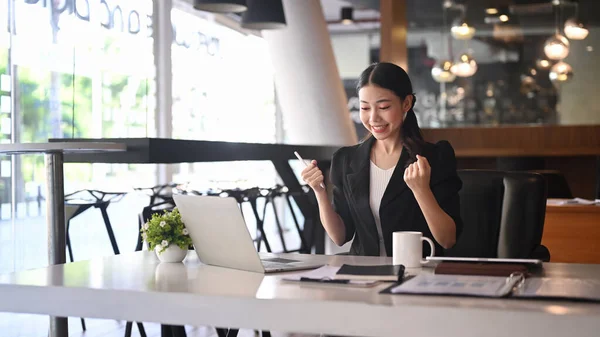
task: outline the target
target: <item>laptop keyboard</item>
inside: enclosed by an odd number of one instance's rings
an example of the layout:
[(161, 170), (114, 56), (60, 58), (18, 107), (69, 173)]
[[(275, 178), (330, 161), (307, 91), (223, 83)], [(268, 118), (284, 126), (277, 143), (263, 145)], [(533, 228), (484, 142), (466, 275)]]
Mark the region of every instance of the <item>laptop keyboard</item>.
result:
[(284, 264), (291, 263), (299, 262), (300, 261), (287, 259), (281, 258), (264, 258), (266, 259), (262, 259), (263, 263), (269, 263), (271, 262), (276, 263), (280, 263)]
[(295, 263), (300, 261), (280, 258), (267, 258), (269, 259), (265, 259), (261, 260), (264, 267), (264, 268), (269, 269), (277, 269), (289, 267), (291, 263)]

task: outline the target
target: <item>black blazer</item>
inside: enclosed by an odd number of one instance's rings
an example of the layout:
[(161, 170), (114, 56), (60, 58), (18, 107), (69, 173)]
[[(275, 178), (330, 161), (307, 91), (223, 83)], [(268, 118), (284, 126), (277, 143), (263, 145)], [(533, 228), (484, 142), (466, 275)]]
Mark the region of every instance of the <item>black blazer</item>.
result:
[[(351, 255), (379, 255), (379, 241), (375, 221), (371, 211), (369, 199), (370, 187), (370, 150), (376, 138), (371, 137), (363, 143), (349, 147), (343, 147), (334, 153), (331, 164), (330, 177), (333, 187), (333, 207), (343, 220), (346, 230), (345, 243), (354, 238), (350, 251)], [(414, 195), (403, 179), (404, 171), (409, 158), (408, 151), (404, 148), (381, 201), (380, 211), (381, 226), (387, 255), (392, 257), (392, 233), (396, 231), (420, 231), (435, 242), (435, 256), (443, 256), (444, 250), (434, 239)], [(431, 176), (430, 183), (431, 189), (440, 207), (455, 220), (457, 239), (462, 230), (462, 221), (460, 216), (459, 191), (463, 184), (457, 174), (454, 150), (448, 141), (441, 141), (435, 144), (426, 143), (421, 155), (427, 158), (431, 167)], [(430, 249), (425, 245), (423, 255), (429, 255)]]

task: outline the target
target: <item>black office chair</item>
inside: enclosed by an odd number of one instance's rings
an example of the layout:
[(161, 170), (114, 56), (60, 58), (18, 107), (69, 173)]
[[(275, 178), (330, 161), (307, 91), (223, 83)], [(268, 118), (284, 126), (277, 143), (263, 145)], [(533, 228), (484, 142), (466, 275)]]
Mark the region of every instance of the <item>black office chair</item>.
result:
[(573, 195), (570, 188), (568, 183), (563, 173), (557, 170), (533, 170), (528, 172), (540, 173), (545, 179), (547, 186), (547, 198), (557, 198), (572, 199)]
[(550, 261), (550, 252), (541, 243), (545, 216), (547, 193), (545, 180), (540, 174), (528, 172), (509, 172), (485, 170), (460, 170), (458, 174), (463, 182), (463, 186), (460, 192), (461, 215), (463, 222), (463, 230), (454, 247), (446, 251), (446, 256), (469, 257), (508, 258), (536, 258), (545, 261)]

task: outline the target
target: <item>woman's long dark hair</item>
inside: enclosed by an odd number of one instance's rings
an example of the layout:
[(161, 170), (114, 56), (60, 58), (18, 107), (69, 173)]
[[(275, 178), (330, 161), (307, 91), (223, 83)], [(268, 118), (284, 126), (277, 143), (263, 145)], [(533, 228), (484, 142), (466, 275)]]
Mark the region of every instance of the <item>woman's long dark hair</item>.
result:
[(363, 87), (371, 84), (392, 91), (403, 101), (409, 95), (413, 95), (412, 105), (405, 118), (401, 128), (400, 137), (403, 144), (406, 148), (410, 157), (409, 163), (416, 161), (416, 155), (421, 153), (423, 147), (425, 142), (418, 124), (416, 116), (413, 109), (416, 102), (416, 97), (413, 92), (412, 84), (408, 75), (401, 67), (391, 63), (382, 62), (373, 64), (363, 71), (357, 83), (357, 92)]

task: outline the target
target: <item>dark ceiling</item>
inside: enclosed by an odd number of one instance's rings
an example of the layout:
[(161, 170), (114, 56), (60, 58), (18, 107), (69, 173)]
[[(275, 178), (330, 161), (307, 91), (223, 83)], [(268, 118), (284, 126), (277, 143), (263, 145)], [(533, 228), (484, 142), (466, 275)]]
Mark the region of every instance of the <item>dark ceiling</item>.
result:
[[(512, 23), (532, 27), (550, 27), (555, 25), (555, 15), (551, 0), (454, 0), (453, 3), (466, 5), (468, 20), (476, 26), (489, 25), (484, 22), (486, 16), (485, 9), (493, 7), (507, 13), (511, 19)], [(443, 22), (442, 9), (443, 0), (408, 0), (408, 12), (407, 16), (411, 27), (416, 28), (440, 28)], [(574, 3), (579, 3), (579, 17), (592, 26), (600, 26), (600, 0), (561, 0), (566, 4), (561, 6), (563, 21), (573, 15), (575, 11)], [(344, 0), (357, 9), (366, 8), (380, 10), (380, 0)], [(459, 11), (450, 8), (447, 14), (449, 25), (452, 20), (460, 15)]]
[[(556, 15), (550, 0), (456, 0), (455, 3), (466, 5), (468, 21), (475, 26), (491, 26), (485, 22), (486, 8), (493, 7), (508, 15), (511, 19), (507, 24), (517, 24), (523, 27), (551, 27), (555, 26)], [(407, 17), (412, 28), (441, 28), (443, 20), (442, 0), (408, 0)], [(594, 26), (600, 26), (600, 0), (579, 0), (579, 17)], [(575, 14), (575, 5), (563, 5), (561, 9), (562, 22)], [(460, 10), (450, 9), (447, 11), (448, 25), (460, 15)]]

